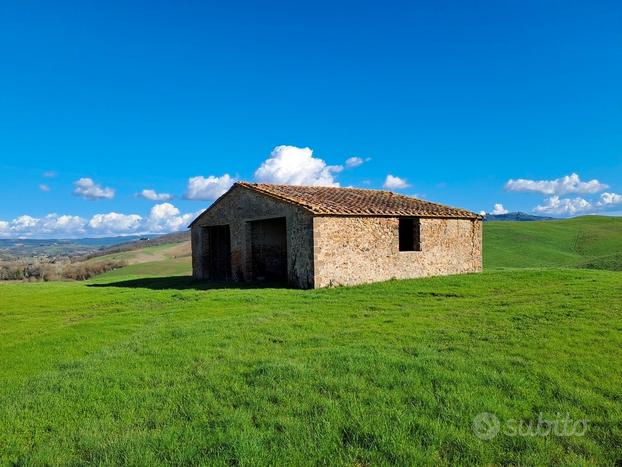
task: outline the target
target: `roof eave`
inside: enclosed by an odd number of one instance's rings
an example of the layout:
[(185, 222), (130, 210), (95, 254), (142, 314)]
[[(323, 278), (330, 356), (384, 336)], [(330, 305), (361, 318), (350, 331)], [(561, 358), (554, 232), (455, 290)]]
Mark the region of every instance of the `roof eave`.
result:
[(484, 220), (480, 215), (455, 215), (437, 214), (439, 215), (423, 213), (379, 213), (337, 213), (319, 212), (312, 215), (319, 217), (382, 217), (386, 218), (405, 217), (435, 218), (440, 219), (451, 219), (474, 220)]

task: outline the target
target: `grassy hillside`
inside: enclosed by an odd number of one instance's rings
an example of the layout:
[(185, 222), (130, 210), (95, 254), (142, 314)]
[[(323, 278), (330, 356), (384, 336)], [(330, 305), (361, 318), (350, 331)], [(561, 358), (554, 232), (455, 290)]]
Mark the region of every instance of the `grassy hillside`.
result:
[(143, 262), (131, 264), (125, 267), (108, 272), (97, 277), (108, 279), (127, 276), (127, 275), (148, 276), (189, 276), (192, 272), (191, 257), (187, 256), (185, 257), (173, 258), (156, 261)]
[(484, 268), (508, 267), (512, 268), (535, 267), (573, 267), (604, 268), (612, 270), (622, 270), (622, 217), (585, 216), (566, 220), (538, 222), (487, 222), (484, 226)]
[(127, 251), (117, 252), (92, 258), (86, 261), (92, 262), (113, 260), (116, 261), (125, 261), (131, 264), (135, 264), (166, 260), (175, 258), (191, 256), (190, 242), (184, 242), (182, 243), (173, 243), (165, 244)]
[(111, 261), (121, 261), (126, 262), (129, 266), (106, 273), (102, 277), (110, 278), (122, 276), (130, 274), (139, 275), (167, 276), (172, 275), (187, 275), (191, 274), (191, 250), (189, 241), (181, 243), (166, 244), (128, 251), (118, 252), (93, 258), (86, 261), (93, 263)]
[(90, 254), (90, 258), (118, 253), (134, 251), (168, 244), (185, 243), (190, 243), (190, 230), (183, 230), (185, 231), (175, 232), (146, 239), (138, 239), (113, 245)]
[[(622, 218), (585, 217), (568, 220), (526, 223), (493, 221), (484, 225), (485, 274), (382, 283), (360, 287), (310, 291), (246, 287), (232, 288), (190, 281), (190, 247), (188, 242), (117, 252), (88, 261), (126, 261), (131, 265), (102, 275), (90, 282), (12, 283), (0, 285), (0, 464), (126, 463), (135, 464), (179, 463), (260, 465), (273, 463), (362, 465), (379, 464), (614, 464), (622, 455), (622, 372), (622, 283), (619, 272), (549, 268), (553, 267), (619, 269), (622, 259)], [(515, 421), (535, 425), (540, 417), (553, 420), (560, 414), (589, 423), (585, 437), (511, 436), (502, 430)], [(472, 419), (482, 412), (492, 412), (501, 421), (502, 433), (488, 441), (475, 437)], [(504, 270), (498, 268), (533, 268), (544, 266), (551, 269)]]
[[(622, 455), (622, 373), (622, 284), (619, 273), (570, 269), (509, 271), (385, 283), (359, 287), (308, 291), (281, 289), (234, 289), (195, 283), (185, 277), (141, 278), (130, 276), (75, 282), (0, 284), (0, 464), (143, 464), (178, 463), (262, 465), (270, 463), (363, 465), (386, 464), (614, 464)], [(540, 414), (551, 420), (559, 414), (588, 421), (585, 436), (511, 436), (504, 431), (488, 442), (473, 435), (473, 418), (484, 411), (494, 413), (505, 428), (513, 419), (535, 424)]]

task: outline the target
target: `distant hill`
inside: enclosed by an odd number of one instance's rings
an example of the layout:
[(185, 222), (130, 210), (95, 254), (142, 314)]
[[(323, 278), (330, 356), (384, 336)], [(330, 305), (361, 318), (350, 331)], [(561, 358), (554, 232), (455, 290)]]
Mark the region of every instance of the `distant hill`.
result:
[(484, 268), (506, 267), (511, 268), (538, 267), (580, 267), (598, 269), (622, 270), (622, 217), (592, 216), (583, 216), (570, 219), (527, 222), (487, 222), (484, 227)]
[(0, 258), (25, 257), (46, 256), (46, 257), (69, 256), (80, 256), (88, 254), (102, 248), (107, 248), (116, 244), (132, 242), (141, 238), (141, 236), (118, 236), (116, 237), (90, 238), (74, 239), (0, 239)]
[(158, 234), (92, 238), (70, 239), (0, 239), (0, 260), (9, 260), (21, 258), (57, 258), (61, 257), (70, 258), (92, 258), (121, 252), (132, 251), (160, 245), (190, 242), (190, 231), (165, 234)]
[(542, 216), (533, 215), (522, 212), (512, 212), (505, 214), (486, 214), (484, 221), (533, 221), (556, 220), (552, 217)]
[(190, 241), (190, 230), (187, 231), (177, 232), (158, 236), (146, 239), (140, 239), (128, 242), (120, 243), (116, 245), (101, 249), (89, 255), (90, 258), (124, 252), (134, 251), (145, 248), (168, 244), (176, 244)]

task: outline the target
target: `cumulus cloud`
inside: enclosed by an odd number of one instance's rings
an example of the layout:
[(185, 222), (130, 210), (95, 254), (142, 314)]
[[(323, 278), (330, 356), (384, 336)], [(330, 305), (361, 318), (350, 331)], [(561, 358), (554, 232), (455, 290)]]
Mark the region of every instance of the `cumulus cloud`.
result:
[(504, 208), (503, 204), (499, 203), (495, 203), (492, 211), (491, 214), (496, 215), (501, 215), (506, 214), (509, 212), (508, 210)]
[(48, 185), (44, 184), (39, 184), (38, 186), (40, 190), (44, 192), (48, 192), (50, 191), (50, 187)]
[(574, 193), (579, 194), (592, 194), (600, 192), (608, 188), (607, 185), (595, 179), (587, 181), (581, 181), (579, 175), (573, 173), (564, 177), (552, 180), (511, 179), (505, 184), (506, 190), (520, 192), (533, 192), (548, 195), (561, 195)]
[(205, 177), (201, 176), (197, 176), (189, 178), (186, 191), (185, 198), (193, 200), (215, 200), (227, 191), (233, 184), (236, 180), (228, 174), (224, 174), (222, 177), (212, 176)]
[(543, 203), (535, 207), (534, 211), (542, 213), (565, 215), (573, 215), (591, 212), (595, 212), (610, 209), (622, 204), (622, 195), (616, 193), (606, 192), (600, 195), (598, 199), (588, 200), (580, 197), (572, 198), (561, 198), (557, 195), (546, 198)]
[(41, 231), (45, 234), (50, 234), (58, 231), (62, 231), (72, 235), (77, 234), (83, 234), (85, 231), (86, 220), (79, 216), (63, 215), (49, 214), (41, 220)]
[(384, 188), (389, 189), (401, 189), (406, 188), (410, 186), (405, 179), (395, 176), (388, 174), (383, 185)]
[(27, 215), (23, 215), (16, 218), (11, 221), (0, 221), (0, 235), (7, 237), (34, 237), (43, 238), (55, 235), (56, 233), (61, 232), (67, 236), (72, 236), (84, 234), (86, 221), (79, 216), (59, 215), (53, 213), (41, 218), (37, 218)]
[(0, 221), (0, 232), (3, 237), (8, 237), (19, 236), (23, 232), (28, 232), (28, 230), (35, 226), (37, 219), (30, 216), (24, 215), (16, 218), (10, 221)]
[(101, 234), (111, 235), (118, 234), (125, 234), (137, 232), (141, 226), (142, 216), (135, 214), (129, 214), (129, 215), (113, 212), (103, 214), (95, 214), (88, 223), (88, 227), (94, 232)]
[(561, 198), (556, 195), (545, 199), (543, 204), (539, 205), (534, 208), (535, 212), (560, 215), (573, 215), (585, 212), (590, 210), (593, 208), (592, 203), (580, 197), (572, 198)]
[(254, 173), (256, 181), (263, 183), (321, 186), (334, 186), (338, 188), (339, 184), (335, 179), (335, 174), (343, 171), (343, 166), (329, 166), (324, 160), (314, 157), (312, 149), (308, 148), (301, 148), (293, 146), (282, 145), (274, 148), (269, 156)]
[(622, 195), (614, 193), (605, 192), (600, 195), (600, 199), (597, 204), (597, 205), (602, 207), (613, 206), (618, 204), (622, 204)]
[(194, 213), (181, 214), (179, 209), (169, 203), (162, 203), (152, 207), (149, 217), (146, 220), (145, 226), (148, 231), (153, 233), (170, 232), (184, 229), (195, 217)]
[(74, 194), (90, 200), (107, 199), (112, 199), (115, 193), (114, 189), (102, 186), (96, 183), (90, 178), (81, 178), (74, 182)]
[(78, 216), (50, 214), (41, 218), (23, 215), (9, 221), (0, 220), (0, 237), (7, 238), (66, 238), (111, 236), (136, 234), (165, 233), (184, 230), (188, 225), (200, 212), (182, 214), (178, 208), (169, 203), (161, 203), (153, 206), (147, 216), (143, 216), (136, 214), (126, 214), (114, 212), (94, 214), (89, 220)]
[(144, 189), (136, 195), (147, 200), (156, 201), (170, 201), (173, 197), (170, 193), (158, 193), (152, 189)]
[(353, 156), (353, 157), (348, 158), (345, 162), (345, 167), (349, 169), (351, 168), (355, 168), (360, 166), (364, 163), (370, 160), (370, 158), (364, 159), (360, 157)]
[(35, 227), (39, 219), (33, 217), (28, 215), (22, 215), (13, 220), (10, 224), (10, 228), (15, 231), (26, 231)]

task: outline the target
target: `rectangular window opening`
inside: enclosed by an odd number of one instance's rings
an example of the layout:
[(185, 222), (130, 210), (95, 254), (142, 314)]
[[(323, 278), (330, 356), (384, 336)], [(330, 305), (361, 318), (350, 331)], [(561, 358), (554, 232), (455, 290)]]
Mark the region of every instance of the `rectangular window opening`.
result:
[(420, 234), (420, 222), (419, 218), (399, 218), (399, 251), (421, 251)]

